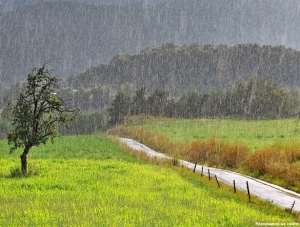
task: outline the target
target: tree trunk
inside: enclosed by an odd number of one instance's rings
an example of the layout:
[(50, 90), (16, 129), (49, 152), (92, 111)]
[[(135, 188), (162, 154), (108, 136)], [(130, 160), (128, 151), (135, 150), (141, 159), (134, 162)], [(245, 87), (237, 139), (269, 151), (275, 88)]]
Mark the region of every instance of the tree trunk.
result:
[(24, 151), (20, 157), (21, 159), (21, 168), (22, 174), (26, 174), (27, 172), (27, 155), (29, 151), (30, 147), (28, 146), (26, 146), (24, 150)]

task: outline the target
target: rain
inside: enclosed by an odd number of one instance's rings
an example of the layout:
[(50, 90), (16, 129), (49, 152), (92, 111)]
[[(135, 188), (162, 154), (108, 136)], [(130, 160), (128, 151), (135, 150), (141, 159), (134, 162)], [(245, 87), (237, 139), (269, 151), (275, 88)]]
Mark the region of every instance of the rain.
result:
[(101, 1), (41, 1), (35, 0), (22, 2), (21, 1), (0, 1), (1, 20), (1, 65), (0, 70), (1, 82), (1, 92), (16, 83), (24, 80), (24, 76), (34, 67), (48, 60), (52, 61), (51, 66), (56, 74), (65, 79), (72, 75), (76, 75), (100, 64), (107, 64), (118, 54), (136, 54), (148, 48), (160, 46), (167, 43), (171, 43), (181, 46), (194, 44), (203, 45), (211, 44), (232, 46), (247, 43), (276, 46), (281, 45), (299, 50), (299, 1), (270, 1), (248, 0), (239, 1), (201, 0), (180, 1), (172, 0), (139, 1), (135, 0)]
[[(6, 105), (16, 99), (32, 69), (40, 67), (47, 62), (50, 73), (62, 79), (57, 89), (51, 93), (65, 101), (66, 105), (75, 106), (80, 109), (76, 121), (71, 122), (69, 128), (59, 127), (59, 134), (64, 135), (89, 135), (99, 132), (115, 133), (120, 137), (124, 137), (116, 132), (116, 127), (141, 121), (147, 127), (152, 118), (156, 119), (157, 128), (170, 137), (164, 141), (171, 146), (181, 146), (190, 150), (196, 147), (215, 146), (243, 150), (242, 165), (223, 162), (221, 167), (240, 169), (246, 169), (253, 172), (252, 177), (259, 177), (270, 180), (268, 171), (274, 171), (282, 177), (286, 171), (296, 172), (299, 168), (300, 153), (293, 150), (299, 136), (298, 121), (300, 106), (300, 2), (295, 0), (118, 0), (0, 0), (0, 140), (6, 139), (7, 132), (13, 129), (8, 119), (10, 113)], [(270, 161), (262, 170), (253, 160), (267, 157), (275, 164), (276, 154), (285, 160), (289, 166), (285, 169), (277, 163), (270, 167)], [(200, 162), (217, 167), (223, 156), (217, 152), (212, 155), (221, 157), (217, 160), (186, 156), (184, 151), (179, 158), (189, 158), (189, 163)], [(216, 122), (221, 120), (237, 121), (254, 122), (247, 131), (240, 125), (227, 127), (227, 123), (220, 123), (215, 131), (211, 130)], [(276, 181), (290, 186), (289, 189), (300, 193), (298, 175), (290, 181), (284, 181), (283, 177)], [(191, 137), (172, 142), (172, 137), (165, 132), (171, 123), (174, 118), (178, 129), (174, 129), (173, 136), (177, 140), (185, 134)], [(233, 143), (243, 142), (235, 147), (220, 139), (232, 139)], [(150, 143), (143, 134), (136, 138), (140, 142)], [(192, 120), (194, 125), (184, 129), (183, 122)], [(181, 154), (167, 151), (161, 151), (169, 156)], [(279, 120), (289, 119), (288, 124), (280, 125)], [(285, 158), (281, 156), (283, 150), (289, 153)], [(278, 143), (288, 143), (294, 141), (289, 147)], [(208, 131), (209, 135), (201, 134), (201, 130)], [(268, 125), (268, 121), (275, 121), (273, 126)], [(277, 154), (267, 153), (271, 150), (276, 150)], [(281, 128), (282, 132), (277, 131), (271, 127)], [(233, 139), (228, 132), (229, 128), (233, 133)], [(262, 146), (256, 141), (266, 141)], [(136, 134), (143, 133), (141, 128)], [(149, 138), (152, 136), (149, 128)], [(296, 210), (300, 209), (296, 203)], [(286, 209), (290, 206), (285, 204)]]

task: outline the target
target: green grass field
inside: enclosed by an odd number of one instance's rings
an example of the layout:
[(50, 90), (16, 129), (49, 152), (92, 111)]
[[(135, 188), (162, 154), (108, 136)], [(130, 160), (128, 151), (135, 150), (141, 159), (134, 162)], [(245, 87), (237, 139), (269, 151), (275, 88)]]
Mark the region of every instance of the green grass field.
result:
[(160, 134), (165, 135), (173, 141), (189, 143), (194, 140), (207, 140), (214, 136), (221, 140), (225, 140), (229, 142), (236, 143), (245, 144), (252, 150), (260, 149), (275, 143), (281, 143), (300, 142), (300, 119), (266, 120), (244, 120), (222, 119), (179, 119), (144, 117), (140, 118), (136, 117), (128, 120), (127, 125), (130, 125), (139, 128), (145, 127), (148, 131)]
[(194, 174), (179, 167), (173, 167), (154, 165), (138, 159), (122, 151), (119, 146), (103, 135), (89, 135), (87, 136), (75, 136), (61, 137), (53, 144), (49, 144), (35, 148), (29, 153), (29, 170), (33, 173), (27, 177), (12, 177), (10, 173), (20, 165), (19, 156), (22, 150), (18, 150), (10, 157), (9, 148), (5, 141), (0, 141), (0, 226), (254, 226), (256, 222), (281, 222), (286, 223), (295, 221), (294, 217), (282, 210), (267, 203), (257, 201), (249, 204), (242, 194), (235, 194), (228, 190), (220, 189), (204, 180)]

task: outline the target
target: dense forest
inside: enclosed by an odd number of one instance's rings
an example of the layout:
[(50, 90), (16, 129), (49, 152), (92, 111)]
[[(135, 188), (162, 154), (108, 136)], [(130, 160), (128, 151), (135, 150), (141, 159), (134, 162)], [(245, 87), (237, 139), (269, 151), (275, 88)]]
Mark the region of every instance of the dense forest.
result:
[(122, 87), (130, 91), (136, 88), (145, 87), (147, 93), (152, 92), (157, 89), (169, 92), (171, 97), (179, 97), (184, 93), (195, 90), (201, 93), (207, 93), (214, 90), (227, 88), (232, 83), (240, 79), (247, 81), (253, 76), (257, 76), (265, 80), (272, 80), (277, 83), (280, 87), (300, 87), (300, 52), (283, 46), (261, 46), (257, 44), (241, 44), (233, 46), (220, 45), (216, 46), (212, 45), (203, 45), (194, 44), (187, 46), (178, 46), (171, 43), (167, 43), (159, 47), (148, 48), (135, 55), (123, 54), (116, 55), (108, 64), (101, 64), (96, 67), (92, 67), (88, 70), (76, 76), (71, 77), (67, 80), (69, 85), (77, 89), (82, 88), (89, 89), (100, 84), (109, 87), (113, 90), (118, 90)]
[[(165, 43), (175, 43), (181, 46), (196, 43), (201, 45), (210, 44), (216, 45), (223, 44), (230, 46), (243, 43), (257, 43), (261, 45), (283, 45), (300, 51), (299, 18), (299, 0), (293, 0), (263, 0), (191, 0), (187, 1), (177, 0), (160, 1), (156, 4), (148, 4), (149, 1), (127, 1), (135, 4), (98, 5), (86, 4), (97, 2), (92, 0), (79, 2), (75, 1), (55, 1), (32, 4), (42, 1), (24, 1), (17, 0), (8, 2), (13, 6), (21, 6), (24, 2), (33, 3), (28, 5), (0, 14), (0, 93), (12, 85), (25, 80), (28, 72), (35, 67), (50, 59), (53, 71), (64, 79), (71, 75), (75, 75), (101, 63), (107, 63), (118, 53), (136, 54), (147, 47), (160, 46)], [(161, 73), (157, 72), (157, 80), (160, 80)]]

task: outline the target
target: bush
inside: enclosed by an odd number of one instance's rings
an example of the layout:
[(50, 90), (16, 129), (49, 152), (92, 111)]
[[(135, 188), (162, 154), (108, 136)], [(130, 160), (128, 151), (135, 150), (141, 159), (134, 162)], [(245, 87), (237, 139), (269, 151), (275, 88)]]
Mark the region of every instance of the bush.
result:
[(248, 155), (249, 155), (249, 151), (248, 147), (244, 145), (234, 144), (230, 144), (223, 142), (224, 143), (221, 143), (220, 151), (221, 149), (220, 159), (220, 163), (228, 167), (235, 168), (241, 167), (247, 159)]

